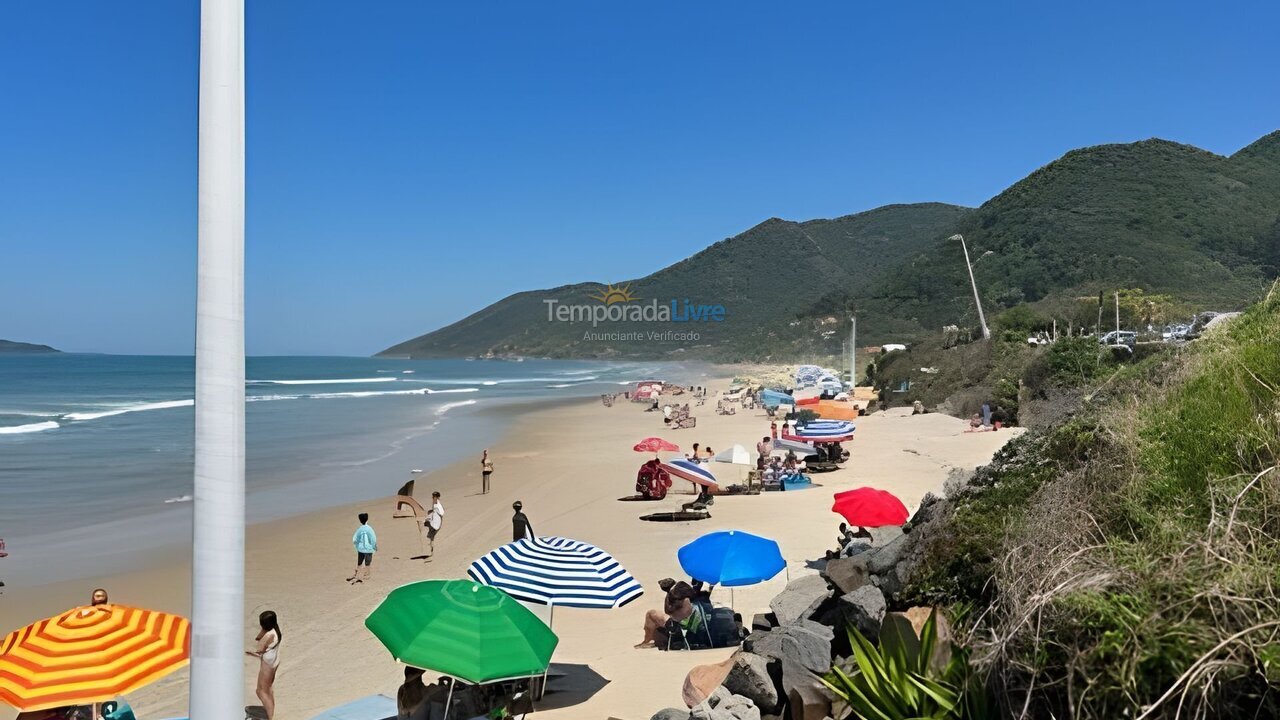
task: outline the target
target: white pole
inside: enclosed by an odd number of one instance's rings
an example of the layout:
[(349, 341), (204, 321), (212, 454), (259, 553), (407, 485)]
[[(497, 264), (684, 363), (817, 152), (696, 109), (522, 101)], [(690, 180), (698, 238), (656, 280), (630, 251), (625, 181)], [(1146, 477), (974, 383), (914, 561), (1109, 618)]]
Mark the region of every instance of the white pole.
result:
[(244, 327), (243, 323), (244, 173), (243, 0), (202, 0), (199, 91), (198, 203), (198, 271), (196, 343), (193, 570), (192, 583), (193, 646), (191, 656), (190, 711), (191, 720), (225, 720), (242, 717), (245, 687), (243, 671), (244, 575)]
[(951, 237), (952, 240), (956, 239), (960, 240), (975, 300), (975, 304), (979, 318), (984, 339), (990, 339), (990, 332), (985, 321), (985, 317), (982, 308), (972, 268), (967, 250), (967, 245), (962, 235), (956, 234)]
[(856, 364), (856, 315), (851, 320), (850, 351), (849, 355), (850, 371), (850, 379), (851, 387), (857, 387)]

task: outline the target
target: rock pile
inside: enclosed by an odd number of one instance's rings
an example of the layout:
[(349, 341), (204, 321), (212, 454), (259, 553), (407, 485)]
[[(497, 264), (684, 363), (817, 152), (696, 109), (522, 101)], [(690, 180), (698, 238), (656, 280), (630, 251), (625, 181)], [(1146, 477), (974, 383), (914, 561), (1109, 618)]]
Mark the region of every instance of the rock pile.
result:
[(874, 543), (852, 547), (852, 555), (828, 560), (818, 573), (794, 579), (770, 602), (770, 612), (757, 615), (723, 683), (714, 696), (691, 711), (672, 708), (661, 710), (651, 720), (823, 720), (833, 715), (833, 698), (819, 679), (836, 662), (842, 663), (851, 652), (845, 627), (852, 626), (875, 642), (890, 606), (899, 606), (897, 599), (917, 561), (916, 542), (940, 499), (931, 495), (924, 499), (914, 519), (902, 530), (895, 528), (875, 532)]

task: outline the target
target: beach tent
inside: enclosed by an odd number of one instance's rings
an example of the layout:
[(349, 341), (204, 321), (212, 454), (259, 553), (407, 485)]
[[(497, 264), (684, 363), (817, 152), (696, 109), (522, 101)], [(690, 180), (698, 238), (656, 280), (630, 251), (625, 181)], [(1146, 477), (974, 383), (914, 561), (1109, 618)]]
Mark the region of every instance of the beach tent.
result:
[(23, 712), (103, 702), (153, 683), (187, 664), (191, 647), (190, 621), (180, 616), (116, 604), (76, 608), (11, 632), (0, 641), (0, 701)]
[(819, 417), (825, 420), (854, 420), (859, 417), (859, 406), (855, 403), (837, 400), (821, 400), (811, 404), (808, 408), (818, 413)]
[(618, 608), (638, 598), (644, 593), (641, 585), (609, 553), (589, 543), (554, 536), (532, 539), (524, 539), (500, 546), (472, 563), (466, 572), (474, 580), (503, 590), (516, 599), (544, 605), (584, 608)]
[(715, 455), (713, 459), (717, 462), (741, 465), (752, 465), (750, 455), (746, 448), (739, 444), (735, 444), (730, 448)]
[(797, 386), (802, 387), (806, 387), (815, 384), (824, 373), (823, 369), (815, 365), (802, 365), (796, 369), (794, 376)]
[(761, 392), (761, 404), (767, 408), (775, 408), (783, 404), (794, 404), (795, 400), (792, 396), (776, 390), (766, 389)]
[(667, 471), (670, 475), (684, 479), (713, 491), (719, 491), (719, 485), (713, 474), (704, 466), (696, 462), (681, 458), (662, 462), (660, 467)]

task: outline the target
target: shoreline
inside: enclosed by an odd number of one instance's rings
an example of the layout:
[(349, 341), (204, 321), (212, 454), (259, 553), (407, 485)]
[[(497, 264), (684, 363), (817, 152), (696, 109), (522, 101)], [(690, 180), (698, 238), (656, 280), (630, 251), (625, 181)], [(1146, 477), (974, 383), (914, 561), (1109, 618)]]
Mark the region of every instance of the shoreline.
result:
[[(713, 530), (738, 528), (778, 539), (789, 566), (786, 574), (759, 585), (735, 589), (734, 608), (749, 620), (791, 579), (814, 571), (805, 566), (832, 544), (839, 518), (830, 513), (830, 493), (865, 484), (892, 490), (911, 508), (927, 492), (940, 490), (949, 467), (982, 465), (1015, 432), (962, 434), (964, 422), (941, 414), (910, 417), (882, 413), (862, 418), (846, 469), (814, 477), (819, 487), (799, 492), (718, 497), (710, 520), (694, 523), (643, 523), (637, 515), (676, 507), (689, 498), (679, 494), (655, 503), (619, 503), (616, 498), (631, 494), (640, 457), (629, 447), (644, 436), (659, 435), (687, 447), (697, 441), (721, 450), (737, 442), (751, 449), (769, 425), (761, 411), (716, 416), (714, 395), (695, 409), (696, 429), (667, 431), (658, 415), (626, 401), (607, 409), (594, 397), (494, 406), (476, 412), (507, 413), (510, 421), (489, 444), (495, 464), (492, 493), (479, 495), (478, 453), (419, 475), (414, 494), (420, 501), (439, 488), (447, 513), (431, 562), (408, 560), (420, 552), (415, 523), (391, 518), (390, 495), (253, 525), (247, 530), (245, 642), (258, 612), (269, 608), (279, 612), (286, 637), (277, 687), (281, 719), (308, 718), (320, 711), (376, 692), (394, 696), (403, 672), (363, 625), (363, 619), (392, 588), (421, 579), (464, 577), (469, 562), (510, 539), (510, 502), (520, 498), (538, 536), (559, 535), (590, 542), (610, 552), (639, 580), (647, 594), (627, 606), (609, 611), (562, 608), (556, 614), (557, 662), (585, 663), (608, 681), (603, 688), (550, 694), (538, 711), (553, 718), (647, 717), (661, 707), (680, 705), (680, 685), (690, 666), (724, 660), (732, 649), (683, 653), (634, 650), (644, 612), (658, 603), (657, 579), (681, 575), (674, 550), (693, 538)], [(109, 588), (113, 601), (188, 614), (190, 558), (177, 548), (166, 560), (139, 571), (14, 590), (0, 597), (5, 625), (14, 627), (83, 602), (97, 583)], [(141, 717), (181, 716), (185, 711), (187, 674), (184, 670), (130, 696)], [(354, 565), (350, 540), (357, 512), (369, 512), (380, 541), (370, 582), (353, 587), (344, 582)], [(244, 704), (256, 704), (251, 687), (257, 667), (247, 658)], [(725, 482), (737, 482), (738, 466), (714, 464), (713, 469)], [(728, 379), (707, 377), (702, 384), (722, 391)], [(390, 494), (404, 479), (387, 482)], [(716, 376), (740, 369), (716, 368)]]

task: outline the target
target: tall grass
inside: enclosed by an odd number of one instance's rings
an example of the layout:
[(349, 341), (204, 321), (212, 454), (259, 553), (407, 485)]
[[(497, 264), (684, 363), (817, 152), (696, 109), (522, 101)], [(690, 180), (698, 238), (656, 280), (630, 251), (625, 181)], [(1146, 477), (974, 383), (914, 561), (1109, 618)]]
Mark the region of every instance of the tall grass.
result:
[[(951, 585), (952, 600), (985, 601), (967, 625), (976, 660), (987, 672), (1007, 717), (1142, 718), (1280, 718), (1280, 439), (1280, 292), (1276, 292), (1226, 327), (1189, 346), (1182, 357), (1112, 381), (1105, 405), (1090, 418), (1048, 432), (1038, 446), (1038, 462), (1013, 465), (971, 490), (951, 517), (980, 528), (987, 543), (994, 525), (1007, 530), (987, 553), (989, 576)], [(938, 568), (955, 569), (954, 552), (943, 545), (932, 547), (923, 577), (939, 578)]]

